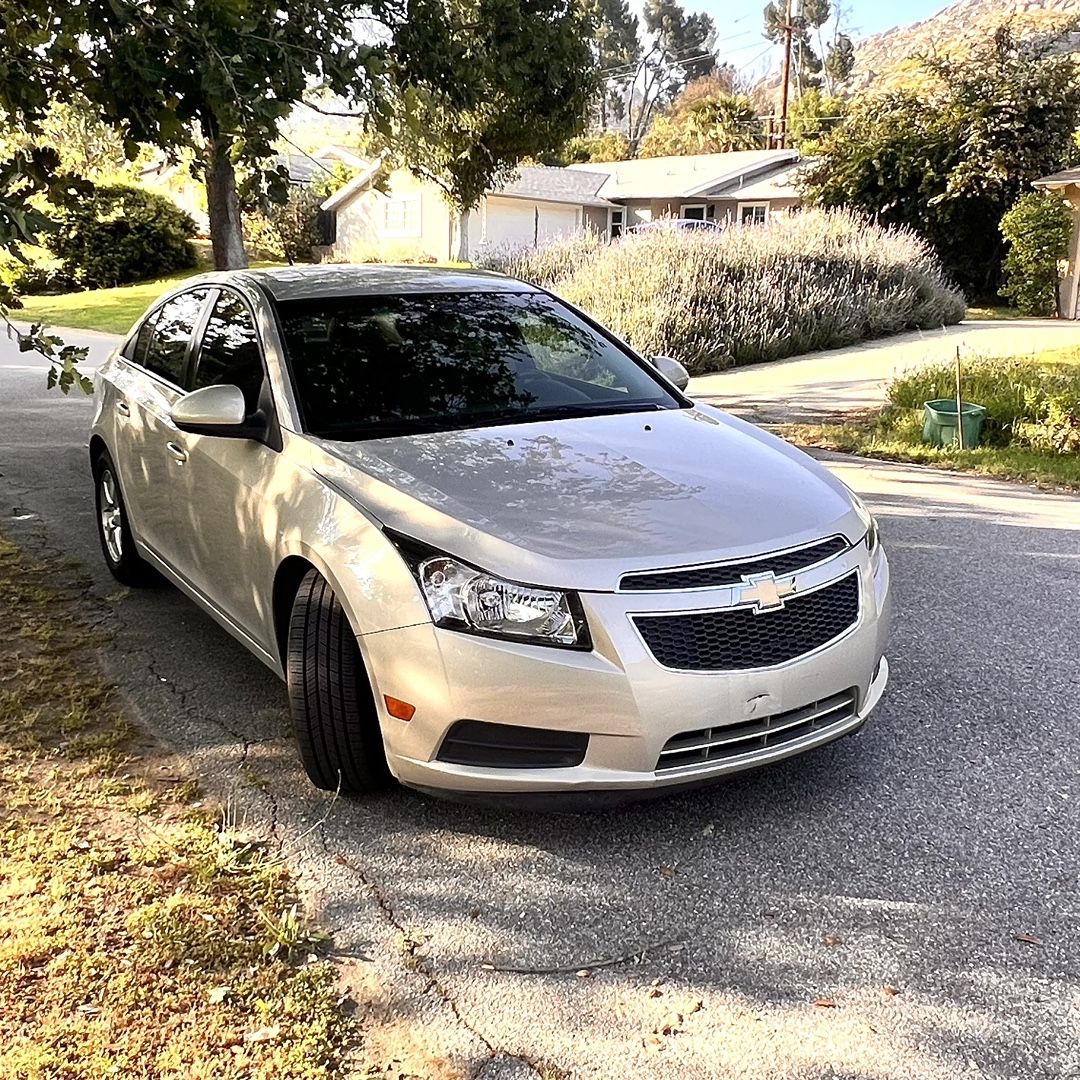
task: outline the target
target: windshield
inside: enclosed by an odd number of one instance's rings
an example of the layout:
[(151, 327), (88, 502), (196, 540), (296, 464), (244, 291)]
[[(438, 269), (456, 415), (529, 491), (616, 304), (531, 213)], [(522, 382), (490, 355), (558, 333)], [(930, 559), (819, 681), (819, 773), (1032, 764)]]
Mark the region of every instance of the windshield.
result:
[(278, 308), (288, 359), (306, 430), (319, 437), (352, 440), (482, 425), (623, 412), (680, 408), (684, 403), (629, 354), (602, 336), (564, 305), (547, 295), (473, 292), (364, 296), (280, 302)]

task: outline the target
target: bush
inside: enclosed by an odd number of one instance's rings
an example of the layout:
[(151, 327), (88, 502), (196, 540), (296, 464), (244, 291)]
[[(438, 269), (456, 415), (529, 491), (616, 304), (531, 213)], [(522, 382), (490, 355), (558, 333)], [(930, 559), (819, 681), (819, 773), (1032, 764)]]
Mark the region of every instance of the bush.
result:
[(316, 248), (324, 243), (319, 219), (321, 203), (326, 197), (313, 185), (304, 187), (292, 186), (284, 203), (268, 203), (264, 208), (245, 215), (243, 223), (246, 241), (258, 254), (275, 259), (283, 259), (291, 264), (317, 261)]
[(1047, 192), (1032, 192), (1022, 196), (1002, 218), (1001, 232), (1010, 247), (1004, 262), (1005, 283), (1001, 290), (1024, 315), (1054, 316), (1058, 309), (1059, 262), (1067, 258), (1073, 225), (1072, 213), (1060, 197)]
[[(964, 399), (988, 409), (983, 441), (992, 446), (1009, 446), (1034, 449), (1044, 453), (1075, 453), (1080, 450), (1080, 365), (1053, 367), (1041, 365), (1028, 358), (978, 358), (964, 364), (962, 388)], [(955, 396), (955, 368), (949, 363), (923, 367), (895, 379), (888, 388), (888, 401), (900, 408), (921, 410), (925, 401)]]
[(56, 230), (44, 237), (48, 248), (62, 262), (64, 271), (80, 285), (90, 288), (111, 287), (165, 276), (196, 265), (196, 252), (190, 241), (196, 230), (191, 218), (166, 197), (133, 187), (117, 185), (97, 187), (76, 205), (59, 213)]
[(739, 364), (773, 360), (814, 350), (843, 346), (908, 329), (931, 329), (959, 321), (965, 313), (964, 299), (946, 280), (939, 263), (926, 244), (907, 229), (885, 229), (847, 211), (812, 211), (774, 219), (767, 227), (733, 224), (717, 232), (651, 231), (629, 235), (613, 245), (579, 238), (534, 251), (488, 253), (482, 264), (553, 289), (594, 316), (645, 355), (664, 354), (678, 358), (696, 375)]

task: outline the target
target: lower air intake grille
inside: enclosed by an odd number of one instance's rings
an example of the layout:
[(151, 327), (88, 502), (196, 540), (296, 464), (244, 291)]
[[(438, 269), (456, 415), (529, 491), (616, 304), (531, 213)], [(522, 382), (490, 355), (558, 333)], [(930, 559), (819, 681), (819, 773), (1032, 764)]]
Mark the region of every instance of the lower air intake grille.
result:
[(795, 710), (730, 726), (686, 732), (670, 739), (662, 751), (656, 769), (660, 771), (689, 767), (742, 756), (778, 746), (830, 728), (852, 719), (857, 712), (857, 689), (852, 689)]
[(845, 633), (856, 622), (859, 612), (859, 585), (857, 572), (853, 571), (837, 582), (787, 601), (784, 608), (760, 613), (751, 608), (635, 617), (634, 622), (645, 643), (660, 664), (671, 669), (687, 671), (734, 671), (773, 666), (787, 662), (823, 646)]
[(496, 768), (545, 768), (574, 767), (581, 764), (587, 751), (589, 735), (469, 720), (458, 720), (444, 738), (437, 756), (438, 761), (459, 765)]

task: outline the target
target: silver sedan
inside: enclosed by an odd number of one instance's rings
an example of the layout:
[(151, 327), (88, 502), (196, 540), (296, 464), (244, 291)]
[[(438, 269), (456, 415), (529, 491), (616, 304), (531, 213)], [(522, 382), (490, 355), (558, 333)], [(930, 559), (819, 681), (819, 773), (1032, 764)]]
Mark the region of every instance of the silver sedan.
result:
[(90, 449), (103, 554), (112, 573), (125, 584), (171, 580), (287, 682), (300, 756), (315, 785), (359, 793), (395, 779), (417, 788), (461, 796), (608, 799), (696, 784), (801, 753), (858, 730), (881, 697), (888, 677), (889, 567), (872, 518), (848, 489), (800, 451), (742, 421), (685, 397), (686, 371), (672, 359), (645, 360), (581, 312), (542, 290), (497, 275), (401, 267), (313, 267), (210, 275), (192, 280), (151, 307), (99, 372)]

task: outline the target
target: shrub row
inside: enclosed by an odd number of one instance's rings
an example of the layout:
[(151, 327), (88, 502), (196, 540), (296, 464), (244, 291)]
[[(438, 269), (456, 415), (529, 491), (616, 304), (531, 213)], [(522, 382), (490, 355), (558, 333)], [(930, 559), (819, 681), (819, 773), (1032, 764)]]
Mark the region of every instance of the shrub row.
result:
[(773, 219), (767, 227), (732, 224), (718, 231), (653, 230), (624, 237), (611, 245), (590, 237), (564, 241), (533, 251), (491, 251), (482, 264), (549, 288), (583, 308), (642, 353), (673, 355), (696, 375), (735, 365), (778, 359), (814, 350), (839, 347), (909, 329), (931, 329), (962, 320), (966, 310), (963, 296), (950, 285), (930, 247), (907, 229), (885, 228), (847, 211), (809, 211)]

